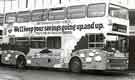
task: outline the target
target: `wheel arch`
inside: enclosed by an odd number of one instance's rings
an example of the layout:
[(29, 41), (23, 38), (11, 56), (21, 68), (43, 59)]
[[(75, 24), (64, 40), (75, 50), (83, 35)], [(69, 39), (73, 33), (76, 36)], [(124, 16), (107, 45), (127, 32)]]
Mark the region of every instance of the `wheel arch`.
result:
[(26, 58), (25, 57), (25, 56), (21, 54), (22, 55), (18, 55), (17, 58), (22, 57)]
[(82, 61), (81, 58), (77, 56), (73, 56), (69, 61), (68, 67), (69, 66), (70, 68), (71, 61), (76, 58), (77, 59), (81, 62), (82, 65)]
[[(76, 56), (75, 56), (71, 58), (68, 65), (68, 70), (72, 72), (79, 73), (82, 71), (82, 62), (80, 57)], [(76, 60), (80, 62), (79, 63), (80, 67), (79, 65), (77, 70), (77, 67), (75, 70), (73, 67), (74, 60), (75, 62)], [(76, 66), (75, 64), (74, 66)], [(72, 64), (72, 62), (73, 62), (73, 63)]]
[(15, 53), (15, 57), (17, 61), (18, 57), (23, 56), (25, 59), (26, 57), (24, 56), (27, 56), (23, 53), (25, 52), (18, 51)]
[(19, 57), (23, 57), (21, 56), (25, 57), (25, 55), (21, 54), (16, 54), (15, 57), (17, 60)]
[[(20, 69), (24, 69), (27, 63), (26, 61), (26, 57), (23, 55), (19, 55), (16, 59), (16, 68)], [(21, 61), (21, 62), (20, 63), (20, 61)]]
[(21, 54), (22, 55), (16, 55), (17, 57), (16, 56), (16, 61), (21, 57), (23, 57), (26, 61), (26, 57), (25, 56)]

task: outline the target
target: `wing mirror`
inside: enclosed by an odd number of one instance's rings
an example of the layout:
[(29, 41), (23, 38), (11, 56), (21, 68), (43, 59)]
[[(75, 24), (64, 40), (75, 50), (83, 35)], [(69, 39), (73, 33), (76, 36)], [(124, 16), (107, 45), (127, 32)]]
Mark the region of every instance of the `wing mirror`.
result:
[(115, 53), (116, 51), (116, 49), (114, 48), (110, 48), (113, 50), (111, 51)]

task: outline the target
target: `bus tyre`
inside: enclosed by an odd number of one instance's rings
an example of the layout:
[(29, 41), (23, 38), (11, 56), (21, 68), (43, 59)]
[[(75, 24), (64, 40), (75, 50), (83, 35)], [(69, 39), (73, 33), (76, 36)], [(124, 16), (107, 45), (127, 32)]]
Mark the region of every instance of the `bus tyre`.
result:
[(80, 73), (82, 69), (82, 65), (80, 59), (78, 58), (75, 58), (71, 59), (69, 66), (70, 71), (76, 73)]
[(24, 56), (19, 56), (16, 61), (16, 67), (19, 69), (24, 69), (26, 65), (26, 60)]

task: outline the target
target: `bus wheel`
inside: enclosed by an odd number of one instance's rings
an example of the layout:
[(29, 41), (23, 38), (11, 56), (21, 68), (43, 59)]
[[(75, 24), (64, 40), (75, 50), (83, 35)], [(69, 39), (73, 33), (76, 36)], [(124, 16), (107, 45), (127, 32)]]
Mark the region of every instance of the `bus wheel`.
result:
[(16, 61), (16, 67), (19, 69), (24, 69), (24, 68), (26, 65), (26, 60), (24, 56), (19, 56)]
[(77, 73), (81, 72), (82, 68), (82, 66), (81, 62), (79, 58), (74, 58), (72, 59), (71, 60), (69, 66), (70, 71), (76, 73)]

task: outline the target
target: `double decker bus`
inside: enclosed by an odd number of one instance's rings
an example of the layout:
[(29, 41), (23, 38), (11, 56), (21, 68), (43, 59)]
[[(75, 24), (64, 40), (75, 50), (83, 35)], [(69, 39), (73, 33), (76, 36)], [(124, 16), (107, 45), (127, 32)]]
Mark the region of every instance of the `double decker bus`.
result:
[[(102, 1), (92, 1), (88, 3), (83, 3), (69, 4), (65, 6), (61, 6), (53, 8), (32, 10), (15, 12), (13, 18), (14, 16), (12, 25), (5, 21), (7, 25), (11, 25), (7, 29), (7, 34), (9, 38), (8, 50), (3, 51), (1, 62), (5, 64), (11, 64), (15, 65), (20, 68), (27, 66), (45, 67), (58, 68), (65, 68), (70, 70), (73, 72), (79, 72), (82, 70), (124, 70), (128, 69), (128, 39), (127, 41), (129, 24), (128, 15), (128, 11), (127, 7), (121, 4), (112, 3), (108, 1)], [(9, 15), (5, 17), (8, 20)]]

